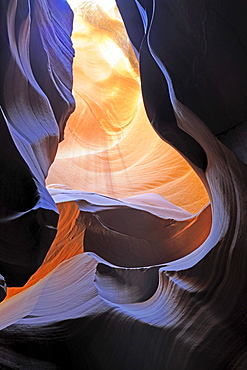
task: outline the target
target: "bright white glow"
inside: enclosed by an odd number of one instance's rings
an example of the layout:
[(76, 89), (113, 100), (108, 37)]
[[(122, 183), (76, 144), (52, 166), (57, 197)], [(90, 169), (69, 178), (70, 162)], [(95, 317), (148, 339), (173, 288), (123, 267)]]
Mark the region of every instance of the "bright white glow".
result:
[[(115, 0), (90, 0), (90, 2), (93, 2), (97, 4), (107, 13), (112, 11), (116, 6)], [(82, 3), (88, 2), (84, 0), (67, 0), (72, 9), (74, 9)]]
[(104, 56), (104, 59), (108, 61), (109, 64), (113, 67), (115, 67), (117, 63), (119, 63), (120, 60), (122, 60), (126, 59), (121, 49), (110, 39), (106, 39), (103, 43), (99, 44), (99, 47), (103, 56)]

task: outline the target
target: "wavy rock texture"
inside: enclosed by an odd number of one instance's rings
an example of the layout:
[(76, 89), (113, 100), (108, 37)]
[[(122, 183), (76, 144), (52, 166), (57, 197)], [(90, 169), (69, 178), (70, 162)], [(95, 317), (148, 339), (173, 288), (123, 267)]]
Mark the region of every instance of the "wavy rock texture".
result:
[[(109, 5), (107, 10), (92, 1), (82, 1), (75, 15), (73, 40), (76, 53), (74, 64), (74, 95), (78, 106), (66, 125), (64, 137), (48, 176), (48, 190), (44, 186), (44, 179), (55, 154), (59, 137), (63, 137), (64, 124), (73, 107), (73, 100), (70, 94), (72, 51), (69, 37), (71, 30), (71, 13), (65, 1), (40, 1), (1, 3), (2, 53), (1, 73), (2, 141), (1, 150), (3, 166), (2, 201), (2, 227), (9, 253), (2, 246), (1, 271), (9, 286), (7, 298), (0, 304), (1, 349), (0, 364), (2, 369), (202, 369), (245, 369), (247, 365), (246, 342), (247, 325), (246, 310), (246, 165), (234, 155), (244, 158), (236, 149), (234, 154), (215, 137), (225, 135), (224, 141), (231, 148), (229, 129), (234, 131), (234, 141), (240, 134), (238, 124), (245, 114), (245, 85), (244, 22), (241, 18), (247, 4), (240, 0), (235, 8), (230, 2), (207, 1), (121, 0), (117, 2), (137, 60), (131, 50), (116, 8)], [(27, 249), (28, 230), (32, 230), (33, 241), (43, 240), (34, 251), (42, 254), (42, 264), (32, 264), (36, 257)], [(33, 275), (23, 287), (24, 279), (17, 283), (26, 261), (31, 261)], [(56, 225), (55, 202), (59, 210), (58, 232), (49, 249)], [(47, 235), (34, 227), (36, 218), (51, 234)], [(141, 86), (147, 117), (141, 101), (138, 63), (140, 67)], [(10, 268), (6, 255), (17, 265)], [(18, 233), (18, 253), (13, 249)], [(7, 278), (11, 271), (13, 279), (10, 285)], [(247, 153), (242, 139), (241, 153)], [(14, 83), (8, 86), (7, 77)], [(245, 132), (242, 121), (241, 136)]]
[[(42, 262), (56, 233), (56, 227), (58, 215), (55, 204), (46, 190), (45, 181), (49, 167), (54, 158), (57, 149), (57, 145), (67, 118), (73, 109), (74, 100), (71, 94), (72, 79), (71, 74), (71, 65), (73, 54), (70, 38), (72, 14), (67, 4), (59, 4), (59, 12), (56, 8), (55, 2), (39, 1), (13, 1), (1, 1), (1, 62), (0, 99), (1, 151), (0, 220), (1, 238), (0, 267), (8, 286), (22, 286), (37, 269)], [(60, 28), (61, 20), (66, 19), (64, 30)]]

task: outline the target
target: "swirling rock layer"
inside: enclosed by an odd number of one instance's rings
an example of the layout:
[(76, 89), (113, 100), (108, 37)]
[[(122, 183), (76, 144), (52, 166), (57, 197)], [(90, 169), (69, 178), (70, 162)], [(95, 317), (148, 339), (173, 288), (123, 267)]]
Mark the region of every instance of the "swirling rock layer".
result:
[[(201, 1), (119, 1), (118, 5), (140, 67), (142, 93), (148, 118), (161, 137), (178, 149), (182, 157), (153, 131), (145, 115), (140, 98), (138, 64), (128, 42), (115, 7), (107, 7), (107, 14), (101, 5), (87, 1), (82, 2), (76, 13), (73, 38), (76, 54), (74, 69), (74, 93), (78, 106), (69, 121), (55, 161), (51, 168), (47, 182), (64, 184), (44, 188), (44, 181), (73, 102), (70, 93), (72, 52), (69, 37), (71, 26), (71, 13), (65, 2), (41, 1), (3, 4), (1, 45), (6, 48), (9, 68), (1, 74), (20, 81), (20, 90), (12, 91), (3, 77), (1, 88), (2, 139), (9, 143), (9, 152), (0, 145), (3, 172), (1, 189), (2, 203), (1, 265), (8, 284), (8, 271), (12, 273), (14, 287), (7, 289), (7, 298), (0, 304), (0, 367), (4, 369), (176, 369), (194, 370), (247, 368), (246, 269), (246, 200), (247, 182), (246, 166), (214, 136), (243, 116), (245, 79), (243, 49), (244, 24), (241, 17), (246, 5), (241, 0), (233, 10), (231, 2)], [(29, 43), (29, 58), (23, 56), (28, 49), (20, 40), (27, 34), (43, 46), (40, 51), (42, 78), (37, 67), (36, 42)], [(30, 278), (23, 288), (24, 279), (17, 283), (25, 265), (31, 266)], [(58, 232), (50, 248), (51, 234), (55, 232), (55, 202), (59, 210)], [(39, 260), (32, 254), (33, 244), (25, 239), (40, 242), (34, 251), (43, 257)], [(229, 86), (231, 81), (242, 94), (236, 99)], [(219, 74), (219, 66), (224, 59), (228, 61)], [(17, 190), (16, 197), (10, 196), (9, 188)], [(14, 267), (9, 269), (6, 250)], [(46, 235), (42, 227), (36, 227), (38, 221), (50, 233)], [(42, 130), (49, 117), (46, 136)], [(39, 136), (31, 128), (40, 126)], [(18, 254), (17, 249), (25, 248), (26, 253)], [(229, 57), (232, 47), (237, 53)], [(10, 178), (15, 179), (11, 188)], [(205, 187), (210, 198), (209, 205)]]
[[(73, 108), (71, 65), (73, 54), (70, 37), (72, 15), (67, 4), (59, 4), (59, 11), (54, 11), (54, 2), (40, 1), (25, 1), (19, 2), (14, 0), (9, 2), (1, 1), (1, 25), (0, 96), (1, 154), (0, 222), (1, 238), (0, 267), (8, 286), (22, 286), (37, 269), (41, 264), (56, 234), (56, 226), (58, 217), (55, 204), (45, 188), (45, 180), (49, 167), (55, 156), (59, 139), (62, 134), (65, 121)], [(64, 16), (64, 11), (70, 20), (63, 31), (59, 25)]]

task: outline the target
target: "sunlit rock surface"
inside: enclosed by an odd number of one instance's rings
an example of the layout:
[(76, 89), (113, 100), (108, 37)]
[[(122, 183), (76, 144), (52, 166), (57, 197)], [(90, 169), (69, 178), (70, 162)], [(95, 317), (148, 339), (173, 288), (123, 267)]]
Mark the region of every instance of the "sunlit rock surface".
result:
[[(219, 2), (165, 1), (117, 1), (134, 51), (133, 53), (115, 4), (82, 0), (75, 12), (73, 42), (75, 50), (74, 71), (74, 95), (77, 107), (64, 128), (66, 120), (73, 109), (71, 67), (73, 52), (69, 39), (72, 23), (72, 14), (65, 1), (39, 1), (1, 3), (1, 46), (4, 51), (1, 55), (1, 101), (2, 123), (1, 146), (3, 177), (1, 192), (1, 272), (9, 286), (6, 299), (0, 304), (0, 369), (187, 369), (245, 369), (247, 365), (246, 342), (247, 325), (246, 312), (246, 166), (214, 136), (231, 127), (233, 115), (237, 121), (244, 112), (244, 96), (235, 101), (225, 74), (218, 74), (215, 65), (236, 46), (244, 31), (244, 24), (237, 25), (236, 16), (241, 20), (246, 2), (240, 1), (234, 12), (229, 1), (221, 8)], [(243, 92), (245, 87), (244, 59), (236, 63), (227, 63), (233, 82)], [(43, 182), (56, 153), (58, 140), (64, 137), (49, 172), (46, 189)], [(224, 82), (230, 89), (221, 94), (218, 89)], [(55, 203), (59, 211), (58, 230), (54, 240), (57, 214)], [(20, 276), (31, 263), (32, 267), (21, 281)], [(214, 21), (215, 14), (223, 19), (221, 23)], [(43, 227), (35, 229), (36, 219)], [(212, 129), (215, 121), (221, 130)], [(27, 246), (35, 247), (32, 255)], [(12, 261), (15, 266), (9, 266), (7, 257)], [(147, 117), (142, 103), (141, 88)], [(8, 284), (9, 273), (13, 280)], [(9, 85), (7, 77), (14, 83)]]
[(119, 15), (114, 12), (106, 14), (97, 3), (87, 1), (76, 11), (73, 36), (73, 43), (76, 50), (73, 68), (74, 72), (74, 81), (73, 88), (77, 107), (67, 124), (65, 131), (65, 140), (60, 144), (55, 162), (52, 167), (47, 180), (48, 184), (55, 184), (59, 183), (73, 189), (99, 193), (116, 198), (122, 198), (150, 192), (161, 195), (173, 203), (193, 213), (198, 212), (208, 201), (206, 193), (198, 178), (192, 169), (182, 157), (155, 134), (147, 118), (142, 101), (138, 63), (132, 50)]

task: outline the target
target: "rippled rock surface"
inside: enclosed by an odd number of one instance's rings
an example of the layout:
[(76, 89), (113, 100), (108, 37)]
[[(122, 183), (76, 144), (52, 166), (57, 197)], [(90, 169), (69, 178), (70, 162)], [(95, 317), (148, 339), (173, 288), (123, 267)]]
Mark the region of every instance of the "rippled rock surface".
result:
[[(7, 297), (0, 305), (0, 369), (165, 369), (172, 370), (243, 369), (247, 368), (246, 267), (246, 166), (237, 150), (232, 151), (229, 130), (233, 130), (235, 139), (244, 137), (244, 123), (238, 126), (240, 118), (244, 120), (245, 98), (244, 14), (245, 2), (241, 1), (233, 8), (230, 2), (202, 1), (117, 1), (132, 47), (130, 45), (117, 9), (113, 4), (103, 6), (91, 1), (82, 1), (75, 11), (73, 42), (75, 50), (73, 93), (77, 107), (65, 127), (65, 123), (73, 109), (71, 65), (73, 54), (70, 38), (73, 14), (65, 1), (1, 2), (1, 89), (2, 143), (0, 147), (2, 164), (1, 199), (1, 272), (7, 283)], [(221, 143), (224, 131), (228, 148)], [(241, 153), (245, 152), (245, 146), (240, 143)], [(64, 138), (56, 153), (58, 141)], [(142, 102), (141, 89), (147, 115)]]
[[(47, 192), (45, 185), (45, 179), (56, 152), (59, 140), (62, 135), (65, 123), (74, 106), (74, 100), (71, 94), (72, 77), (71, 72), (71, 65), (73, 54), (70, 38), (72, 14), (66, 3), (41, 1), (1, 1), (1, 36), (0, 41), (1, 53), (0, 72), (0, 122), (1, 128), (0, 147), (1, 159), (0, 206), (0, 229), (1, 237), (0, 260), (0, 268), (8, 286), (22, 286), (37, 269), (42, 262), (56, 233), (56, 226), (58, 217), (55, 204)], [(65, 28), (61, 28), (61, 23), (63, 19)]]

